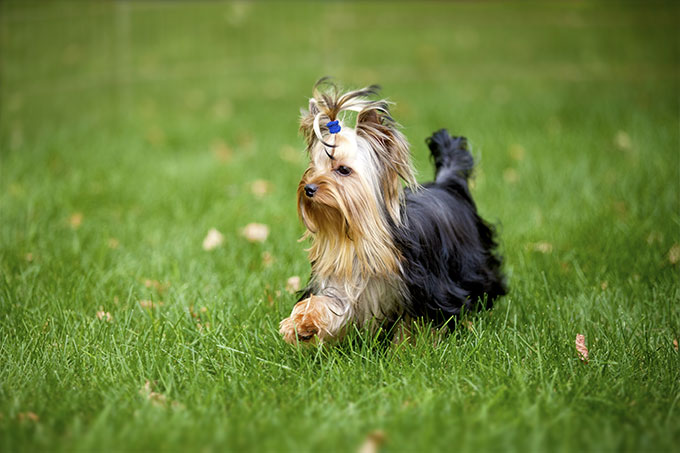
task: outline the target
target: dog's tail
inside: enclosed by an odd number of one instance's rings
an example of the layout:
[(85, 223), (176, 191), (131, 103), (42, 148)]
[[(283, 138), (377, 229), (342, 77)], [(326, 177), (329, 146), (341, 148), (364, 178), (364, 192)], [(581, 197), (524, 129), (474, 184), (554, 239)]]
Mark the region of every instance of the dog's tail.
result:
[(438, 184), (447, 184), (453, 182), (460, 182), (467, 183), (468, 178), (471, 176), (474, 165), (474, 161), (472, 156), (467, 147), (467, 139), (464, 137), (452, 137), (446, 129), (441, 129), (428, 138), (426, 142), (430, 150), (435, 166), (435, 182)]

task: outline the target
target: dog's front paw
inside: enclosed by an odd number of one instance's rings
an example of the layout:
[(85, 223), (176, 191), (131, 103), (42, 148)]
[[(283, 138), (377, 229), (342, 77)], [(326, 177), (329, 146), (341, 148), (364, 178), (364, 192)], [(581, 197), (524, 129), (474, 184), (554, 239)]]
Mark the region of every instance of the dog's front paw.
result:
[(329, 317), (328, 308), (325, 306), (323, 297), (312, 296), (296, 304), (292, 312), (290, 317), (283, 319), (280, 323), (280, 333), (285, 341), (292, 344), (296, 344), (299, 342), (312, 342), (317, 340), (321, 342), (331, 336), (329, 329)]

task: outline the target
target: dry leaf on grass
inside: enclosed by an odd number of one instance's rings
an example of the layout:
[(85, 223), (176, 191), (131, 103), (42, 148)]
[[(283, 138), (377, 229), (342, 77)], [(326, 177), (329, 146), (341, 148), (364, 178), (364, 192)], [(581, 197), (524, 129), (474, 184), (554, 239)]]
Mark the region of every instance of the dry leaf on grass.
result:
[(77, 212), (72, 214), (69, 218), (69, 223), (72, 229), (77, 229), (81, 226), (83, 219), (83, 214), (79, 212)]
[(632, 141), (628, 133), (620, 129), (616, 134), (614, 140), (615, 143), (618, 148), (626, 151), (631, 149), (632, 145)]
[(204, 239), (202, 245), (203, 249), (207, 251), (213, 250), (223, 244), (224, 240), (224, 236), (215, 228), (211, 228)]
[(269, 227), (264, 224), (255, 223), (251, 223), (246, 225), (242, 231), (242, 235), (250, 242), (264, 242), (267, 238), (269, 234)]
[(215, 158), (219, 161), (225, 163), (231, 160), (233, 153), (231, 147), (222, 141), (219, 140), (212, 144), (212, 152)]
[(156, 301), (156, 302), (149, 300), (140, 300), (139, 303), (141, 307), (151, 309), (160, 307), (164, 305), (165, 304), (161, 301)]
[(162, 283), (156, 280), (149, 279), (145, 279), (144, 282), (144, 286), (147, 288), (153, 288), (157, 291), (161, 293), (165, 291), (170, 285), (170, 283), (166, 282)]
[(585, 345), (585, 336), (581, 334), (576, 334), (575, 345), (576, 349), (579, 354), (579, 358), (585, 363), (588, 363), (589, 355), (588, 350)]
[(28, 411), (30, 412), (23, 412), (18, 414), (17, 416), (19, 421), (22, 421), (29, 420), (33, 422), (38, 422), (39, 420), (39, 416), (33, 412)]
[(267, 268), (271, 267), (274, 261), (274, 257), (268, 252), (266, 251), (262, 253), (262, 262), (263, 266)]
[(679, 340), (675, 339), (673, 341), (673, 347), (677, 352), (679, 348), (678, 347), (678, 341)]
[(267, 195), (271, 192), (272, 188), (272, 184), (265, 180), (259, 179), (252, 182), (250, 187), (252, 192), (256, 197), (261, 198)]
[(364, 441), (358, 450), (358, 453), (377, 453), (386, 440), (386, 436), (383, 430), (375, 430), (367, 435)]
[(145, 384), (142, 389), (140, 389), (139, 393), (154, 405), (161, 407), (165, 406), (167, 402), (166, 396), (160, 393), (152, 391), (152, 383), (148, 380), (146, 380)]
[(97, 311), (96, 315), (99, 320), (102, 320), (107, 322), (111, 322), (113, 319), (112, 314), (111, 316), (110, 312), (106, 312), (102, 310), (98, 311)]
[(300, 290), (301, 282), (301, 280), (299, 276), (291, 276), (291, 277), (287, 279), (286, 287), (286, 291), (291, 294), (293, 294), (298, 291)]
[(668, 258), (669, 262), (673, 265), (677, 264), (680, 260), (680, 244), (675, 243), (669, 250), (668, 254)]
[(548, 254), (552, 252), (553, 250), (553, 245), (548, 242), (542, 241), (535, 243), (531, 243), (527, 246), (529, 250), (536, 251), (541, 253)]
[(139, 391), (139, 394), (156, 407), (160, 407), (164, 408), (168, 407), (177, 408), (182, 408), (183, 406), (176, 401), (169, 400), (164, 394), (154, 391), (152, 386), (156, 385), (147, 379), (144, 385)]

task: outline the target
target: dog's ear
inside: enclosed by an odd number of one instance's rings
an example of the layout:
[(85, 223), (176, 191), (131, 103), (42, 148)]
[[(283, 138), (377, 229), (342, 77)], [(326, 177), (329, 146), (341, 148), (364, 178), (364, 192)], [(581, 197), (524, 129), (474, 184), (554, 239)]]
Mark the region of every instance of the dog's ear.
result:
[(399, 221), (400, 187), (400, 178), (410, 187), (416, 187), (417, 185), (410, 157), (409, 145), (403, 134), (398, 130), (398, 126), (389, 114), (387, 102), (379, 101), (369, 105), (358, 114), (356, 129), (358, 135), (366, 139), (375, 154), (379, 168), (382, 174), (381, 179), (382, 193), (389, 212), (395, 221)]
[(390, 117), (387, 102), (381, 101), (368, 106), (358, 114), (356, 128), (357, 134), (365, 138), (373, 149), (382, 167), (392, 174), (397, 180), (401, 178), (410, 186), (416, 186), (416, 182), (411, 161), (408, 141), (400, 131), (395, 121)]
[(313, 129), (314, 119), (319, 112), (320, 111), (318, 107), (317, 102), (313, 97), (309, 101), (309, 105), (308, 110), (301, 109), (300, 126), (300, 131), (303, 135), (307, 146), (308, 151), (312, 146), (316, 137)]
[(357, 120), (357, 128), (359, 128), (363, 125), (369, 125), (372, 127), (380, 127), (382, 124), (381, 116), (379, 112), (378, 108), (368, 108), (358, 113)]

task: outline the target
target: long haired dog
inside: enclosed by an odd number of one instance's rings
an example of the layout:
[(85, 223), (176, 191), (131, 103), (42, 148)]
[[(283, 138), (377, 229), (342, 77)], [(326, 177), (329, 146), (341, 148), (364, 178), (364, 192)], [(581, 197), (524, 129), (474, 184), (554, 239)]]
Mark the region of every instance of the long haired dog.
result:
[[(340, 94), (334, 85), (323, 79), (316, 83), (308, 111), (303, 111), (300, 128), (305, 138), (310, 162), (300, 181), (297, 193), (299, 215), (306, 228), (304, 238), (312, 239), (309, 254), (312, 270), (311, 280), (288, 318), (281, 321), (280, 332), (288, 343), (313, 340), (324, 341), (341, 338), (351, 324), (363, 327), (391, 324), (399, 320), (423, 317), (440, 326), (460, 314), (462, 309), (490, 308), (494, 299), (507, 293), (492, 227), (479, 216), (467, 183), (473, 169), (473, 160), (464, 137), (451, 137), (446, 130), (437, 131), (427, 141), (436, 169), (434, 182), (421, 186), (416, 183), (407, 141), (391, 117), (386, 100), (371, 100), (379, 88), (375, 86)], [(349, 112), (357, 113), (354, 129), (344, 122), (351, 116)]]

